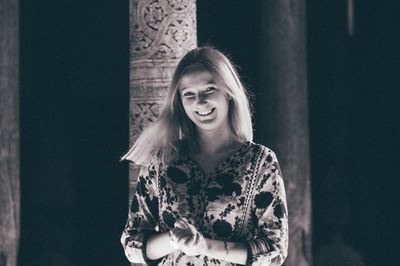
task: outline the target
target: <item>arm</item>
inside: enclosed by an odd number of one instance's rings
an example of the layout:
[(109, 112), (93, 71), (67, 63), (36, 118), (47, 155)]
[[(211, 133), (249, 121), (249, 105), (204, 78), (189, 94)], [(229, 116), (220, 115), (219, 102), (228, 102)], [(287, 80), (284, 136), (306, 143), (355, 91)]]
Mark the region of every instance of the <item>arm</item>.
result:
[(288, 243), (288, 223), (286, 197), (284, 184), (279, 164), (275, 155), (272, 151), (267, 151), (260, 172), (260, 176), (255, 188), (255, 193), (252, 206), (254, 220), (255, 234), (253, 238), (246, 242), (227, 242), (226, 247), (223, 241), (205, 239), (207, 244), (203, 254), (217, 259), (239, 264), (266, 265), (271, 266), (277, 266), (282, 265), (287, 255)]
[(253, 212), (254, 222), (256, 226), (255, 237), (248, 241), (249, 251), (248, 263), (255, 264), (277, 266), (282, 265), (287, 255), (288, 243), (288, 221), (285, 188), (278, 161), (274, 153), (271, 151), (267, 153), (258, 183), (256, 187), (254, 199), (252, 208)]
[(172, 246), (170, 240), (169, 231), (163, 233), (155, 234), (149, 237), (147, 241), (146, 250), (147, 257), (151, 260), (156, 260), (165, 256), (175, 251), (177, 249), (176, 248)]
[(171, 229), (171, 238), (180, 250), (190, 256), (203, 255), (220, 260), (228, 261), (237, 264), (246, 264), (248, 249), (244, 242), (225, 242), (223, 241), (204, 238), (202, 234), (192, 225), (185, 219), (180, 219), (175, 224), (175, 228)]
[(206, 239), (206, 248), (203, 253), (203, 255), (214, 258), (238, 264), (245, 265), (247, 260), (248, 250), (247, 246), (242, 242), (226, 242), (226, 247), (224, 242), (219, 240)]
[(203, 248), (202, 241), (194, 241), (195, 237), (198, 232), (192, 225), (189, 229), (178, 229), (176, 228), (171, 230), (174, 239), (178, 244), (178, 248), (190, 256), (200, 254), (220, 260), (223, 260), (238, 264), (246, 264), (276, 266), (282, 265), (287, 255), (288, 241), (288, 226), (286, 200), (285, 189), (278, 162), (273, 152), (268, 151), (260, 172), (260, 177), (256, 185), (252, 206), (252, 218), (254, 230), (254, 237), (248, 241), (238, 242), (226, 242), (226, 246), (223, 241), (207, 239)]
[[(168, 254), (169, 249), (163, 249), (161, 253), (153, 251), (162, 244), (166, 243), (164, 235), (158, 233), (156, 229), (159, 219), (157, 178), (156, 163), (151, 163), (142, 167), (140, 171), (136, 188), (131, 204), (126, 225), (121, 237), (121, 242), (123, 246), (126, 256), (131, 263), (142, 263), (150, 265), (159, 263), (158, 259)], [(164, 247), (170, 245), (161, 245)]]

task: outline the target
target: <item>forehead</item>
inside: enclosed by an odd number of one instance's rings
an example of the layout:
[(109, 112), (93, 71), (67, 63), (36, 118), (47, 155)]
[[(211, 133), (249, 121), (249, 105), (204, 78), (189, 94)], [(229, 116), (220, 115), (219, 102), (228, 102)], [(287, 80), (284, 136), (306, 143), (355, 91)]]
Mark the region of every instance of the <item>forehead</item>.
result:
[(206, 70), (197, 70), (193, 72), (190, 72), (182, 76), (179, 83), (179, 89), (180, 91), (184, 89), (200, 87), (200, 86), (216, 82), (214, 78), (210, 72)]

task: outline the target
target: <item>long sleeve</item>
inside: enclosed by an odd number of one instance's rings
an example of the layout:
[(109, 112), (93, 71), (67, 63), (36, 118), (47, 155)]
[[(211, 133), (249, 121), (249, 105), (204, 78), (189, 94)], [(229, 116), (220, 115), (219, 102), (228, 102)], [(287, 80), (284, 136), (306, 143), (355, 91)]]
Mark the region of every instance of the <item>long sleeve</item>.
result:
[(248, 264), (255, 265), (264, 265), (277, 266), (282, 265), (287, 255), (288, 243), (288, 221), (286, 197), (283, 179), (279, 165), (276, 156), (272, 151), (268, 150), (265, 157), (262, 165), (260, 175), (255, 190), (255, 194), (253, 199), (252, 212), (252, 222), (257, 227), (255, 233), (254, 238), (248, 241), (249, 252), (248, 255)]
[(123, 246), (126, 256), (131, 263), (142, 263), (150, 265), (158, 264), (158, 261), (152, 261), (146, 258), (146, 242), (149, 236), (157, 232), (155, 229), (157, 227), (159, 219), (158, 202), (157, 175), (157, 165), (152, 162), (142, 167), (139, 173), (137, 186), (131, 204), (126, 225), (121, 237), (121, 242)]

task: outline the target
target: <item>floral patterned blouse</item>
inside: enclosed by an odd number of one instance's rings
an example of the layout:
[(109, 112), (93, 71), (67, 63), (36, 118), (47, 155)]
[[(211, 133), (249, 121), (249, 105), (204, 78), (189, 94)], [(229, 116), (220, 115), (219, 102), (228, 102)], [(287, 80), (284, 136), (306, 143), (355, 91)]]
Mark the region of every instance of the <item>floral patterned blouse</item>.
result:
[(239, 149), (215, 168), (213, 172), (206, 174), (189, 156), (181, 155), (166, 166), (156, 159), (141, 168), (138, 179), (137, 187), (131, 203), (129, 215), (125, 229), (122, 234), (121, 241), (127, 257), (131, 262), (152, 265), (236, 265), (231, 263), (202, 255), (194, 256), (188, 256), (178, 250), (156, 261), (149, 260), (145, 253), (145, 246), (147, 238), (151, 235), (158, 232), (165, 232), (174, 227), (175, 221), (183, 216), (198, 229), (206, 238), (229, 241), (241, 241), (247, 244), (248, 250), (248, 265), (281, 265), (286, 257), (288, 244), (288, 223), (286, 199), (284, 185), (279, 165), (274, 152), (264, 146), (247, 141)]

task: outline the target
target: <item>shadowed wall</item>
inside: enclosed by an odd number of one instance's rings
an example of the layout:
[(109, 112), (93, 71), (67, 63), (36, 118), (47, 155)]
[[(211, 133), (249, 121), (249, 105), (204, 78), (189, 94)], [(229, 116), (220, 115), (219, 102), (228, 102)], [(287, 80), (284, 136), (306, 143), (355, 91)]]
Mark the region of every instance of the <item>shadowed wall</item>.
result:
[(17, 252), (19, 244), (20, 226), (20, 181), (19, 158), (19, 51), (19, 2), (16, 0), (6, 0), (0, 2), (0, 266), (17, 266)]

